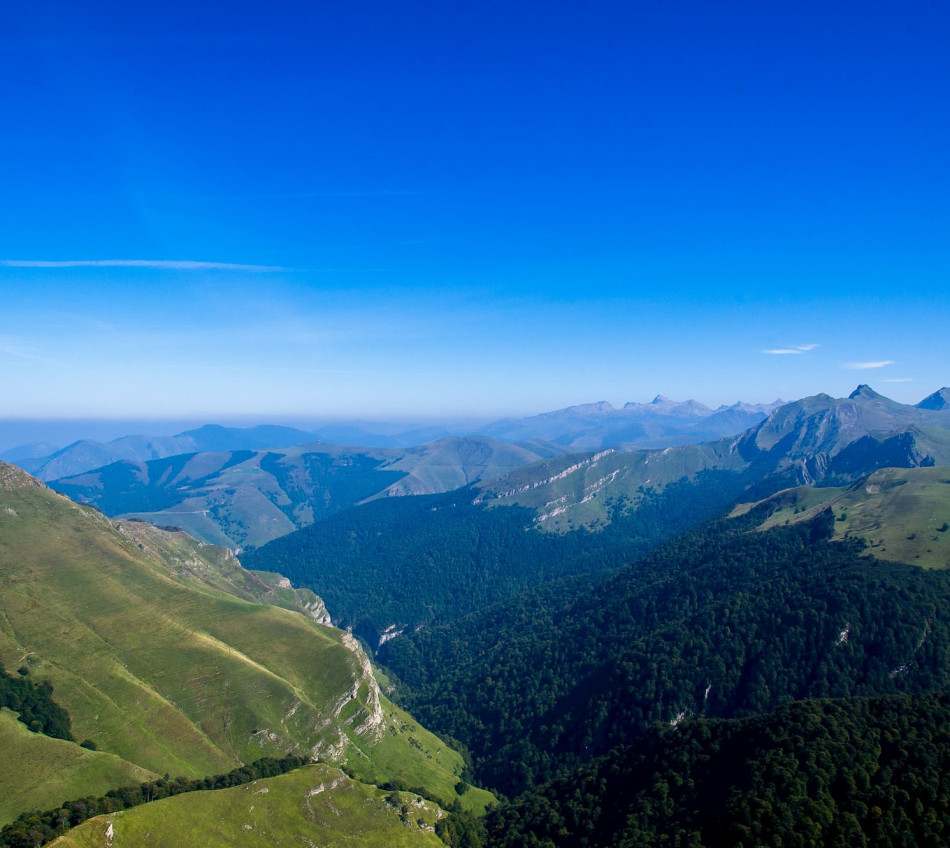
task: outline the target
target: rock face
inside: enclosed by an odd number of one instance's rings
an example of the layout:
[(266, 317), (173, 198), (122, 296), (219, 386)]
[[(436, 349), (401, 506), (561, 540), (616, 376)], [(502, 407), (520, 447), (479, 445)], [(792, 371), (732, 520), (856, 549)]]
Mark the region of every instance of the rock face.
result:
[[(792, 465), (812, 466), (820, 473), (819, 464), (826, 469), (835, 467), (831, 460), (847, 449), (849, 453), (838, 462), (838, 470), (859, 468), (858, 455), (865, 454), (871, 463), (866, 473), (889, 462), (898, 463), (903, 467), (917, 467), (927, 463), (926, 456), (934, 460), (926, 435), (920, 428), (930, 426), (942, 429), (950, 428), (950, 419), (938, 412), (929, 409), (901, 404), (880, 395), (866, 385), (861, 385), (846, 399), (837, 399), (821, 394), (784, 405), (770, 414), (767, 419), (744, 435), (738, 442), (739, 451), (748, 461), (761, 461), (767, 453), (773, 460), (777, 470)], [(892, 441), (895, 436), (906, 433), (911, 434), (898, 442)], [(880, 458), (871, 457), (871, 453), (880, 453)]]
[(950, 409), (950, 388), (944, 387), (930, 395), (919, 403), (916, 408), (935, 411), (944, 411)]
[(684, 402), (674, 401), (658, 393), (650, 403), (641, 403), (627, 402), (622, 409), (628, 414), (638, 413), (648, 415), (668, 415), (673, 417), (690, 418), (701, 418), (711, 415), (714, 411), (694, 400), (688, 400)]

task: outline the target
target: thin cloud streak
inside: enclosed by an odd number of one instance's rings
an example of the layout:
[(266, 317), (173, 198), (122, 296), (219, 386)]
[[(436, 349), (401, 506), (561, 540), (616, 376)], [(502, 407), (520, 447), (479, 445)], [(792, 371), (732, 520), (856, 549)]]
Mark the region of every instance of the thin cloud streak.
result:
[(18, 338), (0, 336), (0, 354), (4, 354), (23, 359), (51, 363), (56, 361), (42, 355), (40, 348), (35, 347), (25, 344)]
[(793, 346), (792, 347), (776, 349), (767, 349), (760, 351), (764, 354), (771, 355), (798, 355), (818, 348), (820, 345), (815, 343)]
[(895, 361), (891, 360), (885, 360), (881, 361), (853, 362), (842, 365), (843, 368), (851, 370), (868, 370), (881, 368), (895, 364)]
[(145, 268), (163, 270), (221, 270), (255, 272), (274, 272), (291, 270), (281, 266), (276, 266), (184, 260), (99, 259), (101, 260), (69, 260), (61, 261), (39, 260), (0, 260), (0, 266), (16, 268), (35, 268), (58, 269), (85, 267), (108, 268)]

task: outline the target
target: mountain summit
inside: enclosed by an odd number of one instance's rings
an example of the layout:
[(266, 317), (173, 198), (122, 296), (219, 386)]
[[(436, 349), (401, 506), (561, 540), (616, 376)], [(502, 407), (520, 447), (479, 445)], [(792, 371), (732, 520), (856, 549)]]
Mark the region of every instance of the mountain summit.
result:
[(888, 399), (876, 392), (868, 384), (861, 384), (849, 395), (849, 399), (882, 400), (888, 400)]
[(920, 409), (936, 411), (942, 411), (950, 409), (950, 387), (944, 387), (930, 395), (915, 406)]
[(675, 417), (693, 417), (698, 418), (710, 416), (713, 411), (704, 405), (692, 399), (682, 402), (674, 401), (659, 393), (650, 403), (646, 404), (627, 402), (622, 409), (628, 414), (633, 412), (656, 415), (667, 415)]

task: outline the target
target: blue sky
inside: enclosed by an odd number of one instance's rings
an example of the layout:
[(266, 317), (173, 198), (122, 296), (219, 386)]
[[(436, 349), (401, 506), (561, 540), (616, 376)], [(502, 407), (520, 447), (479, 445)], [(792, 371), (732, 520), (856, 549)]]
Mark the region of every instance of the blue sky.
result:
[(59, 3), (36, 0), (0, 10), (0, 254), (2, 417), (307, 418), (526, 414), (594, 400), (645, 401), (657, 393), (715, 404), (849, 392), (861, 381), (896, 399), (913, 403), (950, 381), (950, 49), (950, 2), (585, 2)]

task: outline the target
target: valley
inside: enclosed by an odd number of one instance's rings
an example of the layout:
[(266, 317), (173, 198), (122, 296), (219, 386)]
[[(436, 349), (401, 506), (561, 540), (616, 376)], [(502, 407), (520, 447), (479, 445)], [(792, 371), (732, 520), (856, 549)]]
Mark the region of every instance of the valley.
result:
[[(819, 395), (777, 407), (744, 432), (698, 444), (575, 452), (535, 437), (514, 445), (480, 437), (446, 437), (412, 448), (357, 448), (318, 444), (189, 453), (109, 465), (51, 483), (58, 493), (12, 465), (0, 465), (0, 663), (12, 680), (43, 681), (70, 722), (62, 739), (23, 724), (14, 708), (0, 712), (2, 741), (21, 765), (3, 792), (4, 845), (26, 845), (29, 813), (171, 775), (198, 781), (268, 757), (297, 756), (314, 764), (211, 792), (191, 792), (107, 812), (63, 830), (56, 845), (137, 844), (208, 845), (193, 822), (216, 819), (215, 845), (273, 844), (309, 832), (330, 844), (441, 844), (471, 848), (539, 843), (609, 845), (682, 831), (682, 841), (765, 844), (791, 820), (809, 820), (818, 844), (918, 827), (898, 814), (902, 776), (943, 751), (936, 726), (950, 682), (950, 493), (950, 415), (940, 392), (914, 406), (895, 403), (862, 386), (845, 399)], [(770, 802), (775, 819), (762, 818), (763, 786), (794, 779), (788, 763), (804, 755), (789, 746), (802, 722), (887, 735), (897, 702), (929, 741), (921, 748), (861, 750), (872, 783), (848, 775), (807, 777), (830, 786), (817, 807), (796, 808), (783, 788)], [(920, 775), (932, 794), (914, 795), (928, 814), (922, 845), (944, 831), (943, 786)], [(856, 811), (875, 804), (888, 811), (881, 823), (863, 821)], [(728, 751), (750, 750), (742, 779)], [(807, 756), (824, 758), (846, 768), (834, 746)], [(716, 776), (732, 768), (728, 790)]]
[(950, 844), (950, 101), (950, 0), (897, 3), (627, 2), (144, 2), (4, 2), (0, 14), (0, 644), (0, 848), (947, 848)]

